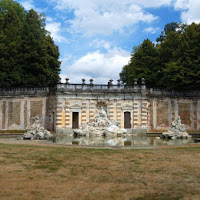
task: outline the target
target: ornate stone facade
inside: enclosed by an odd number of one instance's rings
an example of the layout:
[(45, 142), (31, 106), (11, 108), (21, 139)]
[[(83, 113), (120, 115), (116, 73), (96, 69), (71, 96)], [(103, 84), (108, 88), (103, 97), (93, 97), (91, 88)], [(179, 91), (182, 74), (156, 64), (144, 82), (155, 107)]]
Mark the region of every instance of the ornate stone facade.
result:
[(183, 124), (185, 124), (186, 129), (199, 130), (200, 128), (200, 92), (186, 92), (164, 91), (150, 89), (146, 89), (144, 81), (140, 85), (135, 81), (134, 87), (126, 87), (120, 84), (114, 85), (110, 82), (106, 85), (96, 85), (92, 82), (89, 84), (69, 84), (69, 81), (65, 84), (59, 84), (53, 88), (32, 88), (4, 89), (0, 89), (0, 129), (6, 130), (18, 129), (16, 130), (29, 128), (32, 123), (32, 117), (39, 116), (43, 126), (49, 130), (64, 133), (70, 133), (74, 129), (78, 128), (87, 124), (93, 121), (100, 107), (103, 107), (107, 114), (109, 120), (119, 121), (121, 124), (121, 128), (126, 128), (130, 132), (144, 132), (152, 130), (161, 131), (167, 130), (172, 121), (180, 116)]
[(109, 120), (119, 121), (121, 124), (121, 128), (138, 129), (145, 132), (147, 130), (148, 120), (148, 100), (146, 96), (146, 90), (144, 90), (139, 86), (132, 88), (127, 88), (123, 86), (117, 85), (111, 85), (113, 86), (105, 85), (87, 85), (59, 84), (56, 91), (57, 103), (56, 108), (57, 106), (56, 114), (57, 112), (56, 121), (56, 128), (58, 132), (62, 132), (62, 129), (78, 128), (87, 124), (93, 121), (98, 112), (100, 107), (103, 107), (107, 114)]

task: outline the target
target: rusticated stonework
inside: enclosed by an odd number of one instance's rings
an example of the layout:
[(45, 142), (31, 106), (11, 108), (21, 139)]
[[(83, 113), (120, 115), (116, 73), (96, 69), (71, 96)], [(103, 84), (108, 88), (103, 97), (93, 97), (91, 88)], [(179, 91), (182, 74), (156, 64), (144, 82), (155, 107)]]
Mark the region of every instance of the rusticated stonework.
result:
[(66, 133), (92, 122), (97, 114), (100, 107), (103, 107), (107, 114), (108, 119), (112, 121), (116, 121), (120, 122), (122, 128), (126, 128), (131, 132), (137, 132), (135, 131), (145, 132), (151, 130), (167, 130), (172, 121), (180, 115), (183, 124), (185, 124), (186, 129), (199, 130), (200, 128), (200, 92), (186, 94), (184, 93), (165, 92), (151, 89), (146, 89), (144, 85), (134, 85), (134, 87), (126, 87), (121, 85), (117, 85), (63, 84), (59, 84), (54, 88), (36, 88), (8, 90), (4, 89), (0, 89), (0, 129), (27, 129), (32, 123), (33, 117), (38, 116), (43, 126), (48, 130), (53, 131)]

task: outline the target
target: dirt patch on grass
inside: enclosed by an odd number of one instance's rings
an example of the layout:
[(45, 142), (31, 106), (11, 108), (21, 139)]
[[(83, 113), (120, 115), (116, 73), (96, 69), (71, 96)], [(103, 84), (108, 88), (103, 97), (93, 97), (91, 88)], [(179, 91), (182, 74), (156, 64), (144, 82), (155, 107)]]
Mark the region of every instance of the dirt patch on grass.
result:
[(170, 199), (175, 200), (181, 199), (185, 200), (194, 199), (200, 199), (200, 145), (192, 145), (188, 147), (164, 147), (157, 149), (134, 150), (128, 149), (94, 149), (65, 147), (45, 145), (30, 141), (27, 145), (0, 144), (0, 180), (1, 186), (0, 195), (0, 199), (71, 199), (69, 200), (78, 199), (104, 199), (151, 200), (166, 200)]

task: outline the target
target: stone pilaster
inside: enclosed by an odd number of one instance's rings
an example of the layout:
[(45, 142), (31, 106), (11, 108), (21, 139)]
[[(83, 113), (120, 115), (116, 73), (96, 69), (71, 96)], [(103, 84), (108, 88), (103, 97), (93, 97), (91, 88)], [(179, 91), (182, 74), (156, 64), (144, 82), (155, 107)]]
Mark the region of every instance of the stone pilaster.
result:
[(27, 102), (27, 128), (31, 127), (30, 126), (30, 114), (31, 116), (30, 111), (31, 113), (30, 106), (30, 101), (28, 97)]
[(191, 101), (190, 106), (190, 118), (191, 124), (191, 128), (194, 129), (194, 108), (193, 101)]
[(200, 100), (198, 100), (197, 105), (197, 129), (200, 130)]
[(24, 124), (24, 112), (25, 102), (26, 101), (22, 100), (20, 106), (20, 121), (21, 129), (25, 129)]
[(172, 105), (171, 100), (169, 97), (168, 104), (168, 117), (169, 127), (172, 121)]
[(177, 119), (179, 115), (178, 102), (178, 100), (176, 98), (174, 101), (174, 107), (175, 119)]
[(157, 126), (157, 101), (155, 98), (153, 101), (153, 128), (154, 130)]
[(5, 115), (5, 129), (8, 129), (8, 116), (9, 104), (8, 100), (6, 100), (6, 104)]
[(141, 109), (142, 107), (141, 112), (141, 127), (143, 128), (147, 128), (148, 121), (147, 117), (148, 111), (148, 104), (147, 100), (142, 100), (142, 105)]

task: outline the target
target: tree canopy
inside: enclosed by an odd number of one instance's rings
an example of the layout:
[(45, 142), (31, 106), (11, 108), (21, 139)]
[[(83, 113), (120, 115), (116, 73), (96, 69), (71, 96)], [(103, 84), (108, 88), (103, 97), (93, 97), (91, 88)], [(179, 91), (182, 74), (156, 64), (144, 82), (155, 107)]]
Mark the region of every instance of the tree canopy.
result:
[(120, 77), (123, 82), (128, 85), (132, 85), (134, 81), (134, 78), (139, 78), (137, 79), (145, 78), (148, 87), (153, 87), (169, 89), (181, 89), (183, 90), (200, 89), (200, 24), (193, 23), (187, 26), (183, 24), (172, 23), (166, 25), (163, 32), (161, 34), (157, 39), (157, 45), (156, 45), (148, 39), (144, 40), (142, 44), (135, 48), (131, 56), (130, 62), (124, 66), (120, 74)]
[(45, 29), (45, 20), (44, 15), (40, 15), (36, 13), (33, 9), (27, 12), (20, 4), (12, 0), (1, 0), (0, 3), (0, 87), (38, 87), (51, 86), (55, 84), (59, 81), (60, 64), (59, 57), (59, 52), (58, 48), (54, 43), (48, 32)]

